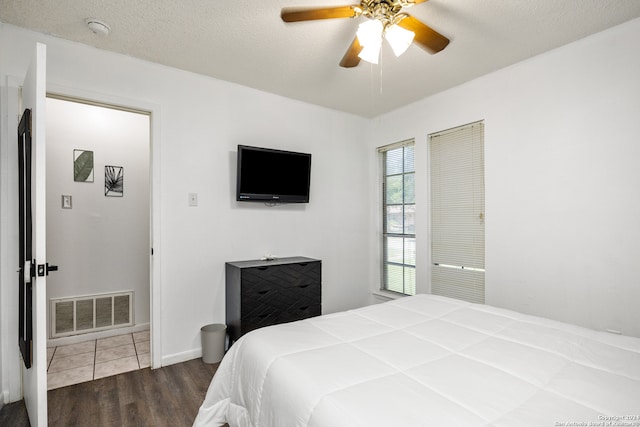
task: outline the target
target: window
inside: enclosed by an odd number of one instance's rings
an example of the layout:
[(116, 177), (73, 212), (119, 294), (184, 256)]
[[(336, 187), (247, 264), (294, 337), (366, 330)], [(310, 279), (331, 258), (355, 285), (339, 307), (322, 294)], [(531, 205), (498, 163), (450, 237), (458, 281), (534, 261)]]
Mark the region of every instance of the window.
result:
[(410, 140), (380, 148), (382, 160), (383, 177), (382, 181), (383, 229), (382, 241), (383, 249), (383, 278), (382, 289), (410, 295), (415, 295), (416, 288), (415, 266), (416, 262), (415, 219), (415, 180), (414, 141)]
[(430, 154), (431, 200), (431, 293), (460, 299), (477, 303), (484, 303), (484, 277), (485, 273), (484, 256), (484, 129), (482, 121), (429, 136)]

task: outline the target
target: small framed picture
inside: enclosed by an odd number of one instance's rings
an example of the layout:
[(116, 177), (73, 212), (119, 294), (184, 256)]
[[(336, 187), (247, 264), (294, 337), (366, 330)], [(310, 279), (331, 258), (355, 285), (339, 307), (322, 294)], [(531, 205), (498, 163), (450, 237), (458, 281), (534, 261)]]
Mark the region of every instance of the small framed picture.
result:
[(105, 196), (110, 197), (123, 197), (123, 167), (119, 166), (111, 166), (107, 165), (105, 168)]
[(74, 161), (74, 182), (94, 182), (94, 160), (93, 151), (85, 150), (73, 149)]
[(72, 196), (70, 195), (62, 195), (62, 200), (61, 204), (63, 209), (72, 209)]

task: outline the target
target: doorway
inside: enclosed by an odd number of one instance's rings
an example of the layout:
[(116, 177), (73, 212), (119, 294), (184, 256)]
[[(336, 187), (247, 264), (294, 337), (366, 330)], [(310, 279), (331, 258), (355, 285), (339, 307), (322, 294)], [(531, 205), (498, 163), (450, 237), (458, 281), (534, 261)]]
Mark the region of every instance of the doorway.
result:
[(106, 372), (114, 374), (150, 366), (150, 303), (151, 193), (150, 176), (151, 142), (150, 136), (151, 116), (146, 112), (48, 94), (46, 107), (47, 157), (47, 250), (50, 262), (59, 266), (58, 273), (49, 277), (47, 289), (47, 318), (49, 389), (99, 378)]

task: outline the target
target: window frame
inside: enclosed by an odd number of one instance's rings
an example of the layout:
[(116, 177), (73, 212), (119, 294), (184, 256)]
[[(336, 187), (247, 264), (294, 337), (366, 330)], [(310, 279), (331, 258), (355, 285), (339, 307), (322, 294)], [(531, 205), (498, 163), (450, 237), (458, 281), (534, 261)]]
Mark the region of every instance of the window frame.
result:
[[(381, 212), (382, 216), (381, 231), (381, 276), (380, 291), (391, 292), (401, 295), (414, 295), (416, 291), (416, 238), (415, 231), (411, 233), (406, 233), (406, 206), (413, 206), (414, 220), (416, 207), (415, 196), (415, 178), (416, 174), (415, 159), (415, 139), (410, 139), (378, 148), (381, 167)], [(402, 186), (402, 203), (387, 203), (387, 177), (401, 176)], [(402, 233), (388, 231), (388, 206), (402, 206)], [(387, 174), (387, 153), (402, 148), (402, 169), (400, 173)], [(387, 271), (388, 266), (402, 267), (402, 291), (390, 289)], [(402, 239), (402, 262), (390, 261), (387, 242), (389, 237)], [(406, 193), (406, 175), (413, 175), (413, 200), (407, 204), (405, 197)], [(413, 151), (413, 169), (409, 171), (405, 170), (406, 162), (405, 149), (410, 146)], [(407, 248), (406, 243), (407, 239), (413, 239), (413, 264), (407, 263)], [(408, 269), (412, 270), (413, 284), (407, 285), (407, 273)]]

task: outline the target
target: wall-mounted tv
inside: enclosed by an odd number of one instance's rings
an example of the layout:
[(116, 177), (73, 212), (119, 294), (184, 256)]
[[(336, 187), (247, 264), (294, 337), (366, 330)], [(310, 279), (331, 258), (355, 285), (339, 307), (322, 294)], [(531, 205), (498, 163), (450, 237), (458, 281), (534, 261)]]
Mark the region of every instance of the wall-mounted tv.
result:
[(238, 145), (237, 158), (237, 176), (236, 201), (250, 201), (284, 203), (309, 203), (309, 197), (311, 161), (311, 154), (242, 145)]

